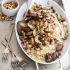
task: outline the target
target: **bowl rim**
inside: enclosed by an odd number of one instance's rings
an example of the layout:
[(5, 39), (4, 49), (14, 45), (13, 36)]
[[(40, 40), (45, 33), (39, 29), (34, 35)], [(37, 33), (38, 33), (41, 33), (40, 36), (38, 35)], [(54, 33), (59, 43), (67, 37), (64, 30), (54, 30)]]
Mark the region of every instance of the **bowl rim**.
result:
[[(35, 62), (39, 63), (40, 64), (51, 64), (55, 63), (61, 59), (64, 55), (64, 54), (55, 60), (51, 62), (47, 63), (49, 62), (41, 62), (36, 60), (29, 56), (23, 48), (21, 44), (21, 43), (17, 30), (17, 21), (16, 21), (15, 22), (15, 28), (16, 36), (18, 43), (22, 50), (27, 56), (28, 57)], [(65, 11), (54, 1), (53, 1), (60, 9), (60, 11), (61, 9), (64, 14), (65, 14)], [(20, 12), (20, 10), (23, 6), (25, 4), (23, 4), (19, 10)], [(69, 51), (69, 49), (68, 47), (66, 51), (65, 54), (67, 51), (68, 49)], [(17, 18), (18, 14), (17, 13), (16, 20), (17, 20)], [(19, 12), (18, 11), (18, 13), (19, 13)], [(67, 18), (67, 17), (66, 16), (66, 18)]]

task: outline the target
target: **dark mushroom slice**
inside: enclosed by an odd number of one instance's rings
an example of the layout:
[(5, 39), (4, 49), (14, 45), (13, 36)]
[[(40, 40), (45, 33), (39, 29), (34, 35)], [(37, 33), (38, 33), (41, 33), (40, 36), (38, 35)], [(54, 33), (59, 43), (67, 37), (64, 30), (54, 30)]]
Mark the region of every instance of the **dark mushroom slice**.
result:
[(52, 55), (52, 59), (53, 61), (57, 59), (58, 57), (59, 59), (60, 53), (58, 52), (54, 52)]
[(26, 22), (20, 21), (18, 22), (17, 23), (17, 30), (20, 35), (21, 31), (22, 29), (23, 31), (23, 27), (24, 29), (27, 25), (24, 23)]
[(44, 17), (42, 15), (38, 15), (40, 14), (33, 12), (29, 12), (31, 13), (28, 13), (26, 17), (29, 17), (27, 18), (31, 17), (31, 19), (38, 20), (38, 19), (42, 19)]
[(26, 51), (28, 49), (27, 46), (26, 42), (25, 41), (22, 45), (22, 46)]
[(45, 56), (45, 60), (46, 62), (50, 62), (54, 59), (52, 59), (52, 55), (50, 54), (46, 54)]
[(63, 44), (58, 43), (56, 46), (56, 51), (61, 51), (63, 48)]
[(36, 42), (34, 42), (33, 47), (35, 48), (39, 48), (40, 46), (40, 44)]

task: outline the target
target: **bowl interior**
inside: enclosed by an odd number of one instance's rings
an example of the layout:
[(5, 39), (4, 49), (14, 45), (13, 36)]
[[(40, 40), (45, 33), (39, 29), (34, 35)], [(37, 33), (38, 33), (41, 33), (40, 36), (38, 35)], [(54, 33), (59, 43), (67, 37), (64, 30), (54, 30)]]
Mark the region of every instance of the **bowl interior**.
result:
[[(63, 52), (61, 56), (57, 59), (54, 61), (49, 63), (45, 62), (40, 62), (33, 59), (28, 55), (22, 47), (21, 42), (19, 38), (18, 31), (17, 33), (18, 28), (17, 27), (18, 23), (17, 22), (22, 20), (23, 18), (24, 13), (26, 12), (27, 4), (25, 2), (21, 7), (18, 13), (16, 18), (16, 22), (15, 27), (17, 40), (21, 48), (28, 57), (34, 61), (42, 64), (50, 64), (54, 63), (60, 59), (62, 57), (63, 57), (67, 50), (68, 50), (69, 46), (70, 36), (69, 36), (64, 45)], [(32, 2), (28, 5), (30, 5), (29, 8), (31, 8), (33, 6), (34, 2), (38, 4), (40, 4), (44, 6), (47, 6), (48, 4), (52, 6), (55, 10), (56, 12), (57, 10), (58, 14), (62, 15), (62, 18), (63, 16), (66, 20), (68, 22), (68, 21), (66, 17), (65, 12), (63, 10), (56, 2), (52, 1), (48, 1), (48, 2), (45, 0), (32, 0)], [(69, 29), (70, 24), (68, 23), (68, 31)], [(70, 35), (70, 30), (69, 33)]]
[(19, 1), (17, 0), (4, 0), (2, 1), (2, 6), (5, 10), (6, 9), (3, 5), (4, 4), (9, 2), (13, 2), (12, 1), (17, 3), (18, 4), (17, 7), (11, 10), (7, 9), (8, 10), (11, 11), (19, 8)]

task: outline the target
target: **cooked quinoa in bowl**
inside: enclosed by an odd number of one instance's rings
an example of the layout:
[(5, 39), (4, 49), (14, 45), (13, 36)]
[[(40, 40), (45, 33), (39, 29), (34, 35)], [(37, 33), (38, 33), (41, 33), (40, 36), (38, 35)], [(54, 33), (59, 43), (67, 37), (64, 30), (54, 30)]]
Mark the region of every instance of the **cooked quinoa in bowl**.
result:
[(68, 33), (67, 23), (64, 18), (55, 11), (52, 6), (48, 5), (49, 6), (44, 7), (41, 5), (39, 5), (35, 3), (32, 7), (32, 8), (28, 10), (26, 17), (24, 20), (17, 22), (19, 23), (21, 27), (20, 32), (18, 32), (18, 33), (20, 37), (21, 42), (22, 40), (22, 46), (23, 48), (31, 58), (37, 61), (42, 62), (51, 62), (57, 59), (58, 57), (59, 59), (59, 57), (63, 51), (64, 43), (66, 39), (67, 41)]

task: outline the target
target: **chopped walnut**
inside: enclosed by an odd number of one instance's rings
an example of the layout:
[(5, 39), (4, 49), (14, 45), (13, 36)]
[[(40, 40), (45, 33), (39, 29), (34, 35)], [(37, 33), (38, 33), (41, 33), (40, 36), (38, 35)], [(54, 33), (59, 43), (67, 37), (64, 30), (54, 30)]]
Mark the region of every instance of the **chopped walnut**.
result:
[(7, 9), (11, 10), (16, 8), (18, 5), (16, 2), (9, 2), (2, 5)]
[(5, 15), (1, 12), (0, 13), (0, 21), (9, 21), (13, 20), (14, 17), (10, 17)]

